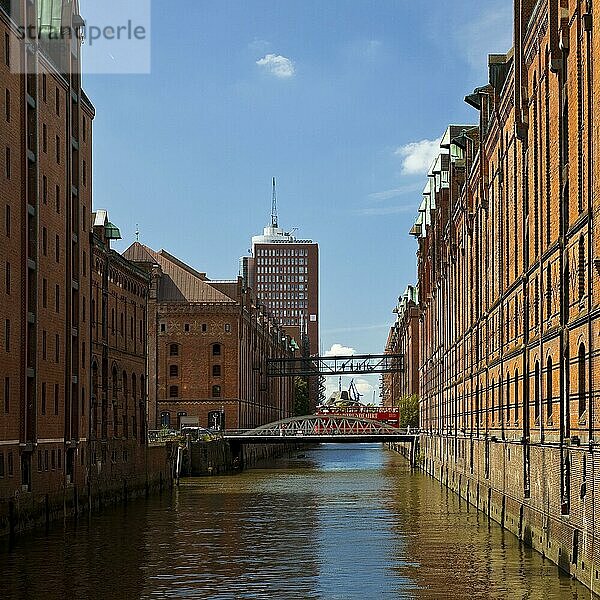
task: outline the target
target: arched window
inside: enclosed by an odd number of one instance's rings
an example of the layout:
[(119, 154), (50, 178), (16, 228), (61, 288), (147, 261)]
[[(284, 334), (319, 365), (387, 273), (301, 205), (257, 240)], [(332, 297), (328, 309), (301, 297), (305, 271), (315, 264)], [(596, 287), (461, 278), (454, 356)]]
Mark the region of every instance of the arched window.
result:
[(213, 385), (212, 388), (212, 397), (215, 398), (220, 398), (221, 396), (221, 386), (219, 385)]
[(540, 384), (540, 365), (538, 360), (535, 364), (534, 377), (534, 415), (537, 422), (540, 416), (540, 405), (541, 401)]
[(553, 406), (553, 367), (552, 360), (549, 356), (547, 362), (546, 385), (546, 399), (547, 417), (549, 420), (552, 416)]
[(506, 420), (507, 426), (510, 422), (511, 412), (511, 379), (510, 374), (507, 374), (506, 385)]
[(585, 294), (585, 248), (584, 238), (582, 235), (579, 240), (578, 247), (578, 297), (580, 301)]
[(170, 356), (179, 356), (179, 345), (175, 343), (171, 343), (169, 347), (169, 352)]
[(215, 356), (220, 356), (221, 354), (221, 344), (217, 343), (216, 343), (212, 345), (212, 355)]
[(578, 394), (579, 416), (582, 417), (586, 410), (586, 376), (585, 353), (585, 347), (583, 343), (579, 346), (578, 359)]
[(124, 400), (123, 411), (123, 436), (128, 437), (129, 430), (128, 423), (128, 409), (129, 399), (128, 376), (124, 370), (122, 377), (123, 377), (123, 396)]
[(118, 415), (117, 406), (118, 402), (117, 387), (117, 378), (118, 380), (117, 370), (116, 366), (113, 366), (112, 375), (112, 392), (113, 414), (113, 434), (116, 438), (118, 434)]
[(516, 369), (514, 379), (514, 416), (515, 424), (517, 424), (519, 419), (519, 373)]

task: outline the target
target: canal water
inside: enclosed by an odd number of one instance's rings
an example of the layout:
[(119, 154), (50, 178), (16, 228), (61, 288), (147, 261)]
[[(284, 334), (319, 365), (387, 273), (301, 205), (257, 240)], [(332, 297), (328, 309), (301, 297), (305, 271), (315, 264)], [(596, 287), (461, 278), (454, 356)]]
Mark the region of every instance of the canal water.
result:
[(105, 510), (88, 521), (54, 525), (48, 533), (35, 533), (20, 537), (12, 548), (0, 543), (0, 599), (28, 599), (105, 598), (113, 600), (143, 598), (258, 599), (470, 599), (582, 600), (592, 597), (584, 587), (559, 574), (555, 567), (428, 477), (411, 472), (403, 458), (379, 445), (324, 445), (237, 475), (183, 481), (174, 493)]

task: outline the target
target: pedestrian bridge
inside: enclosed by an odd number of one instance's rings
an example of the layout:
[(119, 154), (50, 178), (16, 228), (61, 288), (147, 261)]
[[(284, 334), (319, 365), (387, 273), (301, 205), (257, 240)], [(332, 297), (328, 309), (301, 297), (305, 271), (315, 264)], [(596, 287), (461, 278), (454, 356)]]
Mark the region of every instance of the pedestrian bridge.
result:
[(250, 430), (227, 430), (223, 433), (224, 439), (233, 441), (243, 444), (256, 444), (275, 443), (280, 444), (317, 443), (358, 443), (381, 442), (413, 442), (417, 435), (417, 431), (408, 429), (400, 429), (379, 421), (357, 417), (331, 414), (333, 415), (313, 415), (288, 418)]

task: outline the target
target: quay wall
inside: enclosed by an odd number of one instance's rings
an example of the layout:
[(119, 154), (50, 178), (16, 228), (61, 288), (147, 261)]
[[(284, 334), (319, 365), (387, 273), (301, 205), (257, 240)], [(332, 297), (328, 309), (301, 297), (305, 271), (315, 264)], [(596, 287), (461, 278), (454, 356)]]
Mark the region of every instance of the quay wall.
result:
[(63, 479), (63, 485), (54, 489), (37, 492), (16, 492), (12, 497), (0, 496), (0, 536), (12, 536), (37, 527), (49, 526), (51, 522), (67, 518), (79, 518), (86, 514), (100, 510), (104, 507), (127, 501), (135, 497), (146, 496), (173, 488), (173, 448), (168, 446), (138, 446), (129, 450), (130, 453), (126, 464), (111, 461), (94, 465), (87, 468), (83, 485), (78, 481), (70, 483)]
[[(556, 445), (529, 444), (530, 480), (529, 498), (523, 496), (525, 453), (526, 446), (518, 442), (427, 434), (421, 436), (416, 460), (417, 468), (430, 475), (557, 565), (562, 570), (580, 581), (596, 594), (600, 594), (600, 451), (593, 446), (570, 446), (565, 450)], [(561, 497), (561, 460), (566, 450), (569, 455), (571, 470), (571, 491), (569, 512), (565, 514), (565, 507), (556, 499)], [(410, 460), (410, 444), (394, 444), (392, 448)]]
[(301, 445), (290, 446), (275, 444), (240, 444), (223, 440), (214, 440), (201, 442), (191, 443), (184, 453), (181, 475), (186, 476), (199, 476), (225, 474), (247, 469), (258, 464), (263, 461), (278, 458), (296, 452)]

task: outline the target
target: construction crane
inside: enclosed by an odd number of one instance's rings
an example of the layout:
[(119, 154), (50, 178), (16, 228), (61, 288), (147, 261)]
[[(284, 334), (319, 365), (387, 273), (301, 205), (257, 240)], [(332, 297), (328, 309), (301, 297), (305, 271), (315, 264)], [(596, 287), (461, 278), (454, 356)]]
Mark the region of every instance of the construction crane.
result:
[(359, 393), (353, 379), (352, 379), (350, 383), (349, 388), (348, 390), (350, 399), (355, 402), (360, 403), (360, 398), (364, 395)]

